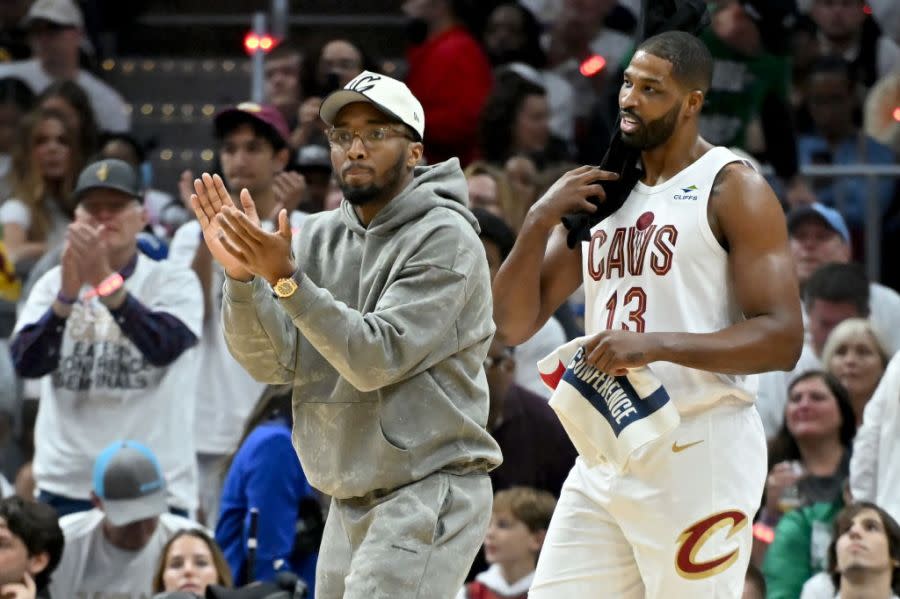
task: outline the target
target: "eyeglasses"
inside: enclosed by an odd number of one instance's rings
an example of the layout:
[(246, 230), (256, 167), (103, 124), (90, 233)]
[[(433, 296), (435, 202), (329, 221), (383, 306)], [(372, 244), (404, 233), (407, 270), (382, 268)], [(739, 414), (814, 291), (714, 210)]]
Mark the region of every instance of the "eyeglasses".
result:
[(353, 130), (345, 128), (333, 128), (328, 131), (327, 136), (331, 145), (338, 147), (344, 150), (349, 150), (353, 143), (354, 138), (358, 136), (366, 148), (370, 150), (382, 144), (390, 138), (395, 137), (402, 137), (413, 140), (408, 134), (400, 132), (385, 126), (361, 130)]

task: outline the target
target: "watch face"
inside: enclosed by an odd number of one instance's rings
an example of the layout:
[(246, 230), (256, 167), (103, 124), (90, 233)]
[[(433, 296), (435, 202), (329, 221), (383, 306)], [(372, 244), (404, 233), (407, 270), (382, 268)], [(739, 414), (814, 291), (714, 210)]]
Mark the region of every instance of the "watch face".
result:
[(283, 296), (289, 295), (295, 290), (297, 286), (293, 279), (286, 279), (277, 282), (275, 290), (278, 295)]

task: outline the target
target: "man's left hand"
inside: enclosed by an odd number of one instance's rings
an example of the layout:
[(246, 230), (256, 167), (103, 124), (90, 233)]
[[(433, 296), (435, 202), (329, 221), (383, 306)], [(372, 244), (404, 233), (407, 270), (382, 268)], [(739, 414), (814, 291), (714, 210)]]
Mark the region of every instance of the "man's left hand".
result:
[(583, 346), (587, 357), (586, 361), (602, 372), (615, 376), (624, 376), (629, 369), (644, 366), (657, 359), (652, 355), (656, 348), (652, 334), (620, 330), (604, 330), (591, 337)]
[(245, 213), (232, 206), (223, 206), (221, 212), (215, 217), (221, 227), (222, 235), (221, 241), (224, 248), (254, 274), (264, 278), (273, 286), (278, 279), (290, 277), (296, 269), (291, 258), (291, 241), (292, 235), (287, 212), (283, 208), (278, 215), (278, 230), (270, 234), (259, 226), (258, 222), (244, 213), (255, 214), (255, 206), (248, 190), (241, 191), (240, 199)]
[(80, 258), (79, 269), (84, 280), (89, 284), (95, 287), (114, 272), (110, 265), (107, 243), (103, 238), (103, 225), (95, 227), (83, 222), (76, 222), (68, 226), (68, 241), (75, 250)]

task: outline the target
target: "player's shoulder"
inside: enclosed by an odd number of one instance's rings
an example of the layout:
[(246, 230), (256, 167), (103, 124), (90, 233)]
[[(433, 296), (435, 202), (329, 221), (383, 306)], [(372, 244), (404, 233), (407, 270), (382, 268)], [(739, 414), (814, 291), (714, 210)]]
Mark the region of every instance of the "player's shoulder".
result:
[(762, 202), (766, 204), (777, 203), (777, 197), (766, 179), (752, 162), (734, 153), (733, 159), (724, 163), (715, 175), (710, 193), (710, 201), (714, 210), (719, 206), (726, 209), (734, 209), (736, 205), (751, 205)]

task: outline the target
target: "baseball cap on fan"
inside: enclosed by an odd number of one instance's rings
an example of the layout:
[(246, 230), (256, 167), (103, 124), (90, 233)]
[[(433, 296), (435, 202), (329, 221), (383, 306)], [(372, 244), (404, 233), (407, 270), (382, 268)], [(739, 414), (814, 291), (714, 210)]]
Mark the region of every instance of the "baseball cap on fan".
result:
[(811, 204), (797, 207), (792, 210), (787, 217), (787, 224), (789, 233), (793, 234), (799, 225), (810, 220), (814, 220), (819, 222), (839, 235), (845, 243), (850, 243), (850, 236), (848, 228), (842, 215), (836, 210), (817, 202)]
[(275, 106), (250, 102), (243, 102), (235, 106), (224, 109), (214, 117), (214, 125), (217, 138), (222, 139), (226, 131), (230, 130), (234, 123), (243, 122), (252, 119), (271, 129), (286, 146), (290, 138), (290, 132), (287, 122), (281, 112)]
[(107, 189), (120, 192), (138, 199), (142, 198), (142, 185), (139, 175), (131, 165), (119, 159), (104, 159), (87, 165), (80, 173), (72, 196), (76, 202), (80, 202), (89, 191), (97, 189)]
[(424, 137), (425, 123), (422, 105), (405, 84), (400, 81), (387, 76), (369, 71), (363, 71), (342, 89), (331, 93), (322, 103), (319, 114), (325, 124), (332, 125), (340, 110), (349, 104), (359, 102), (368, 102), (390, 117), (410, 127), (417, 135), (420, 142)]
[(46, 21), (61, 26), (83, 28), (83, 19), (81, 11), (73, 0), (36, 0), (31, 6), (23, 21), (23, 26), (27, 28), (37, 21)]
[(93, 491), (102, 501), (102, 507), (106, 517), (113, 526), (123, 526), (133, 522), (155, 517), (168, 511), (165, 481), (160, 464), (151, 450), (138, 442), (125, 440), (112, 443), (103, 450), (95, 461), (93, 475)]

